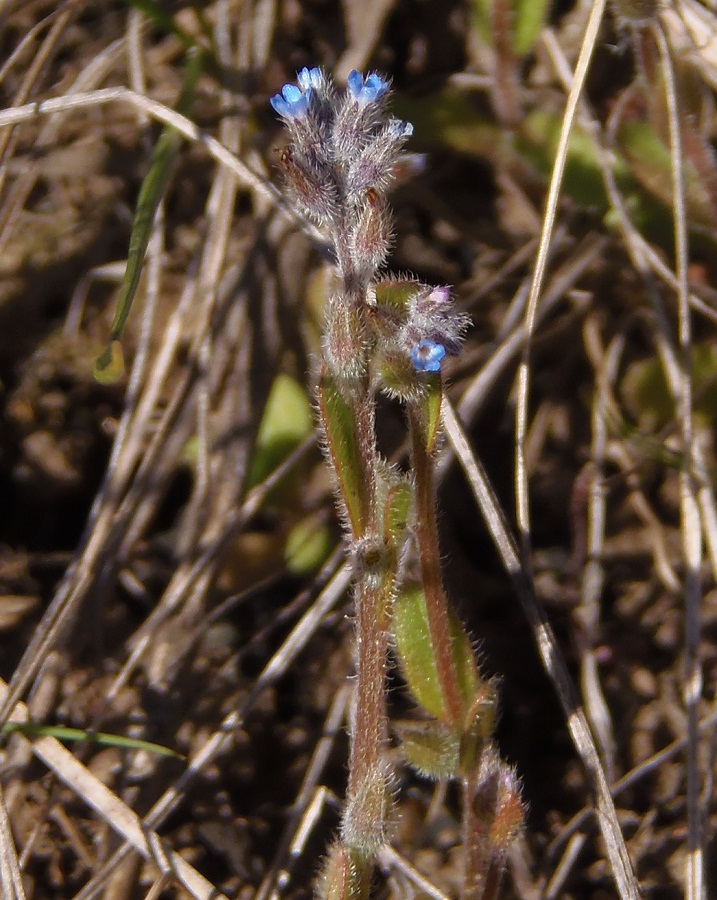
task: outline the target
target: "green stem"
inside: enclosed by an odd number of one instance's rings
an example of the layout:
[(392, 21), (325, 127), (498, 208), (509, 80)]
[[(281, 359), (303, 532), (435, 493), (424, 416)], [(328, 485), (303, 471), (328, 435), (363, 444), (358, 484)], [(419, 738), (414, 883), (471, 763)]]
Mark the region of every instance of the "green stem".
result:
[(463, 706), (452, 651), (448, 606), (442, 583), (440, 565), (440, 550), (435, 507), (434, 462), (432, 456), (426, 448), (425, 430), (420, 410), (417, 404), (409, 404), (408, 411), (412, 464), (415, 481), (415, 533), (417, 541), (430, 636), (446, 715), (451, 724), (463, 727)]

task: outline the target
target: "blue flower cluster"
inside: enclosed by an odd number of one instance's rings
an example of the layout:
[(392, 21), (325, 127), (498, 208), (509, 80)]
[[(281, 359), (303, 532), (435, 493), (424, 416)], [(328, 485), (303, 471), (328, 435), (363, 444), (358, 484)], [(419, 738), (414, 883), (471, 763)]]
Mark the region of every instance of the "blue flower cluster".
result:
[(391, 238), (391, 222), (386, 197), (405, 143), (412, 132), (412, 125), (388, 115), (385, 108), (390, 83), (375, 72), (365, 76), (356, 71), (351, 72), (344, 92), (337, 92), (330, 78), (317, 66), (298, 71), (296, 83), (284, 85), (279, 93), (271, 97), (271, 105), (284, 121), (290, 139), (280, 158), (287, 185), (299, 209), (319, 226), (328, 230), (337, 253), (337, 265), (363, 292), (376, 271), (386, 261)]
[(391, 239), (391, 218), (386, 200), (398, 164), (407, 157), (401, 152), (413, 129), (411, 124), (388, 115), (384, 103), (389, 94), (389, 82), (377, 73), (350, 72), (344, 93), (337, 92), (330, 78), (318, 66), (299, 70), (295, 84), (286, 84), (269, 101), (288, 129), (289, 143), (279, 156), (286, 182), (299, 209), (331, 235), (343, 288), (329, 303), (324, 349), (328, 364), (336, 372), (360, 374), (367, 366), (366, 348), (373, 344), (385, 360), (395, 353), (416, 373), (439, 373), (445, 355), (457, 353), (468, 320), (453, 311), (448, 289), (418, 285), (401, 315), (379, 313), (378, 318), (366, 315), (360, 308), (366, 304), (378, 271), (386, 260)]
[(301, 117), (308, 113), (312, 90), (320, 90), (323, 82), (323, 76), (319, 68), (309, 69), (305, 67), (297, 75), (298, 86), (293, 84), (285, 84), (282, 89), (281, 94), (276, 94), (270, 101), (273, 108), (281, 116), (288, 119)]

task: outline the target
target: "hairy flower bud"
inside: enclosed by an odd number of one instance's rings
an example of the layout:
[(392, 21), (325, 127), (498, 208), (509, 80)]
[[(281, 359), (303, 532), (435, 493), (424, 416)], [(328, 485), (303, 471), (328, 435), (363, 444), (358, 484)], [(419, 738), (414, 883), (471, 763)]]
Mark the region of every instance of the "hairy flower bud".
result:
[(365, 270), (366, 278), (370, 279), (375, 271), (385, 262), (391, 238), (391, 221), (385, 205), (375, 190), (369, 188), (365, 193), (363, 202), (351, 235), (351, 239), (353, 263), (357, 270)]
[(306, 215), (321, 225), (329, 223), (334, 216), (339, 201), (336, 187), (330, 172), (300, 155), (290, 145), (281, 151), (279, 159), (287, 186), (299, 209)]

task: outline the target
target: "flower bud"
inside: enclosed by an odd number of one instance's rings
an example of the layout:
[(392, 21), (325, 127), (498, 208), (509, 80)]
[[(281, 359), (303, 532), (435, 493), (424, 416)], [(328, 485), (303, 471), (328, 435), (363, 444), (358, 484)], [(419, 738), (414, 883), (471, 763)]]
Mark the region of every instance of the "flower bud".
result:
[(338, 198), (336, 186), (332, 179), (330, 170), (313, 165), (289, 145), (280, 153), (280, 164), (288, 187), (299, 209), (320, 225), (328, 224), (334, 217), (338, 202)]
[(388, 252), (391, 236), (391, 222), (385, 206), (374, 189), (369, 188), (365, 193), (364, 201), (352, 234), (352, 261), (357, 270), (366, 272), (367, 278), (371, 277), (376, 269), (384, 263)]
[(494, 817), (489, 830), (489, 839), (496, 852), (500, 854), (505, 854), (524, 826), (525, 818), (525, 811), (521, 796), (520, 785), (517, 775), (511, 767), (501, 763), (501, 771), (498, 779), (497, 798)]

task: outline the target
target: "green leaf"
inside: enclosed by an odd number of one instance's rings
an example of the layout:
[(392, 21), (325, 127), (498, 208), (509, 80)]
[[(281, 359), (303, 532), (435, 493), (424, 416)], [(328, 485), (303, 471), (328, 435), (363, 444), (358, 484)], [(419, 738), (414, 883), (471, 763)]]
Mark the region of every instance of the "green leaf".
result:
[(101, 384), (115, 384), (124, 374), (125, 368), (123, 351), (121, 343), (114, 339), (102, 352), (95, 361), (93, 369), (93, 375), (96, 381)]
[[(200, 49), (195, 38), (180, 26), (174, 17), (169, 14), (154, 0), (128, 0), (129, 5), (140, 11), (161, 30), (169, 34), (173, 34), (181, 43), (186, 50), (196, 50)], [(203, 29), (205, 35), (211, 38), (211, 29)]]
[(406, 721), (392, 723), (401, 743), (401, 750), (407, 762), (421, 775), (435, 779), (457, 777), (460, 773), (460, 750), (461, 740), (460, 735), (442, 723), (435, 720), (420, 722)]
[(393, 105), (397, 114), (414, 125), (414, 132), (426, 146), (446, 147), (476, 157), (486, 158), (502, 165), (509, 165), (516, 157), (511, 138), (508, 133), (482, 115), (466, 93), (451, 87), (417, 99), (400, 94), (395, 97)]
[[(551, 0), (498, 0), (511, 8), (510, 13), (512, 37), (511, 42), (515, 53), (519, 56), (524, 56), (531, 52), (540, 31), (550, 14)], [(493, 47), (494, 42), (493, 31), (491, 26), (492, 12), (496, 0), (475, 0), (476, 27), (483, 41)]]
[(369, 505), (364, 482), (360, 457), (360, 449), (355, 430), (355, 423), (352, 411), (344, 399), (334, 377), (325, 372), (321, 379), (318, 392), (319, 406), (328, 451), (338, 483), (342, 500), (354, 535), (362, 535), (365, 530)]
[(292, 528), (287, 538), (284, 550), (284, 554), (287, 570), (292, 574), (301, 576), (313, 574), (317, 571), (327, 558), (333, 546), (331, 533), (325, 522), (314, 515), (303, 519)]
[[(606, 211), (609, 205), (593, 139), (576, 125), (571, 132), (563, 184), (563, 191), (581, 206)], [(551, 173), (562, 124), (562, 115), (537, 108), (527, 115), (522, 122), (517, 147), (536, 167), (541, 175), (547, 180)]]
[(313, 415), (311, 405), (304, 387), (296, 380), (286, 374), (280, 373), (274, 380), (264, 409), (255, 444), (247, 478), (247, 486), (250, 488), (260, 483), (286, 459), (313, 431)]
[[(638, 424), (645, 440), (650, 440), (647, 435), (661, 430), (675, 422), (676, 414), (675, 402), (666, 379), (663, 367), (658, 358), (651, 357), (629, 364), (620, 387), (621, 397), (630, 414)], [(717, 417), (717, 348), (710, 340), (692, 346), (691, 372), (694, 412), (697, 428), (709, 428)], [(658, 455), (662, 460), (666, 456), (664, 444), (660, 441), (655, 449), (660, 451)], [(625, 421), (620, 427), (627, 435), (631, 429)]]
[(405, 531), (410, 513), (412, 498), (412, 490), (410, 484), (404, 480), (389, 491), (386, 501), (384, 513), (384, 531), (387, 538), (394, 544), (399, 542)]
[(551, 0), (513, 0), (514, 12), (513, 35), (513, 49), (518, 56), (524, 56), (532, 51), (541, 29), (550, 15)]
[(82, 741), (94, 743), (104, 746), (111, 746), (134, 750), (142, 750), (157, 755), (179, 758), (183, 756), (168, 748), (161, 745), (124, 736), (59, 726), (39, 725), (28, 723), (16, 723), (10, 722), (2, 726), (2, 733), (7, 735), (15, 733), (19, 733), (28, 738), (49, 736), (62, 741)]
[[(668, 208), (672, 208), (673, 198), (672, 175), (670, 150), (649, 122), (624, 120), (618, 130), (617, 142), (630, 167), (631, 171), (642, 186)], [(717, 215), (711, 194), (707, 186), (707, 173), (703, 176), (696, 168), (686, 150), (683, 165), (688, 213), (692, 225), (713, 230), (717, 222)]]
[(435, 446), (439, 431), (443, 391), (440, 373), (426, 373), (425, 380), (425, 392), (419, 401), (422, 407), (422, 419), (425, 445), (428, 453), (432, 452)]
[[(153, 151), (149, 169), (142, 183), (137, 201), (130, 238), (126, 269), (120, 291), (117, 310), (110, 330), (110, 344), (97, 359), (94, 369), (95, 377), (107, 384), (111, 375), (118, 371), (109, 362), (114, 358), (112, 344), (120, 341), (139, 283), (156, 212), (169, 184), (176, 158), (183, 139), (171, 126), (164, 126)], [(191, 109), (197, 83), (202, 71), (202, 54), (190, 51), (185, 72), (185, 79), (177, 106), (179, 111), (185, 113)]]
[(389, 278), (376, 283), (374, 287), (375, 296), (377, 305), (392, 310), (403, 311), (411, 299), (421, 287), (420, 283), (414, 279), (393, 279)]
[(497, 692), (495, 680), (489, 680), (482, 683), (476, 695), (472, 706), (467, 715), (460, 747), (460, 767), (462, 772), (466, 774), (475, 773), (479, 768), (483, 751), (493, 735), (497, 716)]
[[(401, 670), (415, 699), (436, 719), (444, 719), (444, 704), (429, 629), (425, 597), (421, 584), (414, 583), (405, 585), (395, 599), (393, 609), (393, 629)], [(478, 672), (472, 644), (456, 616), (450, 610), (450, 627), (453, 660), (464, 710), (467, 715), (473, 706), (482, 684)]]

